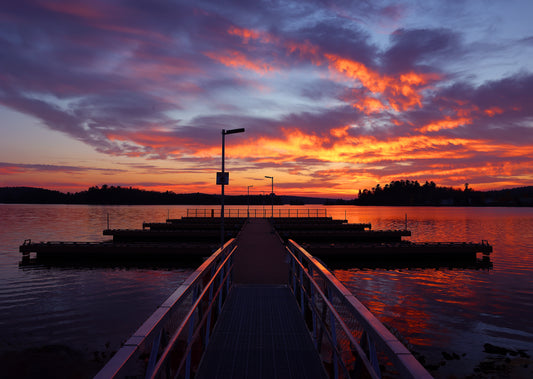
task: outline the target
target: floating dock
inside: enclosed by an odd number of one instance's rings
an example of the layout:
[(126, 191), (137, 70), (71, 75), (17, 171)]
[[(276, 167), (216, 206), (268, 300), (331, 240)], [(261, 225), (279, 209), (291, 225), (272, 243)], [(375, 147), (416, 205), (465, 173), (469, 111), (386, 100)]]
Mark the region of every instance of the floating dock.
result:
[(169, 242), (161, 243), (139, 242), (132, 243), (124, 242), (115, 242), (111, 241), (105, 242), (34, 242), (27, 240), (19, 247), (19, 251), (26, 256), (36, 253), (38, 259), (69, 260), (113, 260), (118, 261), (123, 260), (127, 261), (132, 259), (147, 260), (151, 259), (170, 260), (179, 260), (179, 258), (201, 258), (209, 255), (218, 248), (219, 244), (215, 243)]
[(425, 259), (449, 257), (450, 258), (465, 258), (476, 257), (478, 252), (486, 256), (492, 252), (492, 247), (486, 240), (480, 243), (454, 242), (429, 242), (417, 243), (405, 241), (390, 243), (302, 243), (301, 245), (314, 255), (325, 258), (329, 257), (342, 258), (352, 258), (350, 259), (379, 257), (400, 258), (406, 257), (413, 258), (427, 258)]
[[(400, 258), (405, 257), (430, 259), (434, 258), (445, 259), (475, 259), (478, 253), (488, 256), (493, 250), (486, 240), (480, 243), (464, 242), (433, 242), (415, 243), (401, 239), (412, 235), (409, 230), (372, 230), (370, 223), (350, 223), (324, 216), (310, 217), (299, 215), (299, 217), (279, 217), (257, 218), (269, 223), (285, 242), (292, 240), (302, 245), (312, 254), (321, 258), (339, 258), (352, 261), (364, 258)], [(33, 252), (40, 259), (92, 259), (153, 258), (175, 260), (189, 257), (207, 257), (220, 246), (220, 218), (202, 216), (196, 217), (189, 216), (178, 219), (169, 219), (162, 223), (142, 223), (142, 229), (105, 229), (102, 234), (113, 237), (111, 241), (101, 242), (34, 242), (26, 239), (19, 249), (26, 258)], [(249, 218), (245, 217), (228, 217), (223, 220), (225, 241), (236, 237)]]

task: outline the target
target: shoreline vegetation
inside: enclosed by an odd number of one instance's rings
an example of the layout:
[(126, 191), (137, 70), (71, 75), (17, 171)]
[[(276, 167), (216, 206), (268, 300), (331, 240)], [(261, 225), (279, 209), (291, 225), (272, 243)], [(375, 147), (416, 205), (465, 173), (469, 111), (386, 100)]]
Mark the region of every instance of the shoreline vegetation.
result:
[[(318, 204), (324, 205), (399, 206), (492, 206), (533, 207), (533, 186), (493, 191), (478, 191), (471, 189), (466, 183), (464, 189), (455, 189), (451, 187), (441, 187), (432, 182), (426, 182), (422, 185), (417, 181), (402, 180), (392, 182), (382, 187), (378, 184), (375, 188), (360, 190), (356, 198), (349, 200), (299, 196), (273, 195), (274, 205), (283, 205), (288, 204), (295, 205)], [(220, 195), (199, 193), (178, 194), (171, 191), (161, 192), (144, 190), (130, 187), (110, 186), (105, 184), (100, 187), (96, 186), (91, 187), (87, 190), (74, 193), (65, 193), (53, 190), (31, 187), (0, 187), (0, 203), (11, 204), (74, 204), (103, 205), (216, 205), (220, 204)], [(258, 195), (225, 195), (225, 205), (268, 205), (272, 203), (270, 194)]]

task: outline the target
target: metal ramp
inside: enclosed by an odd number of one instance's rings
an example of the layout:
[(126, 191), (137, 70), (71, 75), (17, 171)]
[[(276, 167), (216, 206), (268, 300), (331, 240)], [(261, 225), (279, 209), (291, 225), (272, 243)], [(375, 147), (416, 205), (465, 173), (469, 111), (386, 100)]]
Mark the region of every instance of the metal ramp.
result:
[(327, 378), (326, 374), (321, 364), (320, 358), (302, 319), (295, 298), (287, 286), (252, 286), (238, 285), (233, 288), (225, 304), (195, 378), (201, 379), (222, 378), (288, 378)]
[(250, 219), (236, 239), (229, 241), (197, 269), (143, 324), (97, 375), (96, 378), (217, 378), (242, 377), (265, 378), (366, 378), (397, 377), (424, 379), (432, 377), (403, 345), (324, 266), (294, 241), (289, 241), (286, 246), (275, 232), (267, 219)]
[(288, 286), (288, 275), (287, 252), (280, 238), (274, 231), (268, 219), (251, 219), (244, 227), (238, 239), (237, 247), (234, 255), (233, 286), (222, 310), (196, 374), (196, 378), (327, 378), (318, 354), (300, 312), (294, 296)]

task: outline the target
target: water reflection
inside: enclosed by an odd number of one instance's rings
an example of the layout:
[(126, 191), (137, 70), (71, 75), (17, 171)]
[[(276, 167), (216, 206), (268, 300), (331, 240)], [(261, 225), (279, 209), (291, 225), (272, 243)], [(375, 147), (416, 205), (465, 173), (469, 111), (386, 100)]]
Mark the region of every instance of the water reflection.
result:
[(79, 261), (67, 263), (22, 259), (17, 247), (26, 239), (30, 238), (35, 241), (101, 241), (109, 238), (102, 235), (109, 213), (111, 227), (124, 228), (140, 228), (143, 220), (164, 221), (169, 213), (167, 207), (117, 207), (66, 205), (0, 205), (0, 337), (0, 361), (4, 368), (3, 373), (9, 375), (11, 369), (20, 371), (27, 359), (32, 359), (32, 367), (48, 368), (47, 361), (57, 361), (57, 356), (62, 356), (62, 367), (80, 367), (84, 377), (91, 377), (139, 326), (194, 270), (199, 263), (161, 264), (157, 262), (109, 262), (98, 264)]
[(33, 257), (31, 258), (23, 257), (19, 264), (20, 270), (37, 269), (41, 269), (66, 268), (76, 270), (86, 270), (102, 268), (107, 268), (125, 270), (134, 270), (138, 269), (155, 270), (188, 269), (193, 271), (203, 263), (206, 258), (200, 257), (181, 257), (179, 261), (175, 260), (161, 259), (129, 259), (126, 261), (119, 259), (115, 259), (97, 260), (89, 258), (85, 259), (68, 260)]
[(387, 269), (391, 270), (398, 269), (439, 269), (446, 270), (457, 269), (480, 270), (492, 270), (493, 264), (489, 257), (477, 258), (452, 259), (418, 258), (386, 259), (381, 259), (359, 258), (355, 259), (337, 258), (322, 258), (322, 260), (330, 270), (353, 269)]

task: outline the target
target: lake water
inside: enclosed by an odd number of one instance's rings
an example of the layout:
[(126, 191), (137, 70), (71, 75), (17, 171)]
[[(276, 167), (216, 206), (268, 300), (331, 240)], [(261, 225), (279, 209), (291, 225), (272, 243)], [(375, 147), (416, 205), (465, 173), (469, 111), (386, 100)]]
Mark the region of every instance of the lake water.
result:
[[(425, 363), (436, 377), (533, 377), (533, 364), (528, 356), (533, 356), (533, 208), (364, 207), (327, 206), (327, 215), (353, 222), (370, 222), (373, 229), (403, 229), (406, 223), (412, 234), (411, 241), (465, 241), (480, 242), (483, 238), (492, 244), (491, 265), (468, 267), (446, 266), (425, 268), (408, 265), (398, 268), (331, 266), (334, 273), (380, 320), (393, 329)], [(0, 205), (0, 364), (13, 366), (29, 356), (61, 353), (77, 359), (77, 367), (91, 377), (120, 345), (194, 269), (194, 267), (139, 267), (124, 265), (120, 267), (22, 265), (18, 247), (28, 237), (35, 241), (98, 241), (108, 239), (101, 234), (106, 227), (108, 214), (111, 228), (140, 228), (143, 221), (163, 222), (167, 217), (177, 218), (186, 214), (186, 206), (95, 206), (73, 205)], [(487, 352), (485, 344), (499, 346), (513, 352), (506, 355)], [(307, 208), (285, 206), (292, 210)], [(28, 370), (26, 377), (32, 377), (32, 371)]]

